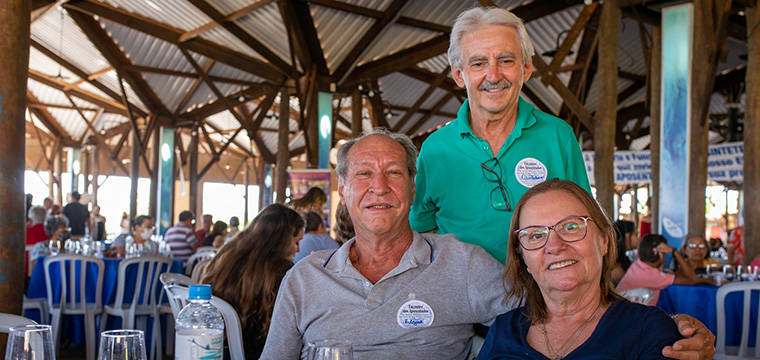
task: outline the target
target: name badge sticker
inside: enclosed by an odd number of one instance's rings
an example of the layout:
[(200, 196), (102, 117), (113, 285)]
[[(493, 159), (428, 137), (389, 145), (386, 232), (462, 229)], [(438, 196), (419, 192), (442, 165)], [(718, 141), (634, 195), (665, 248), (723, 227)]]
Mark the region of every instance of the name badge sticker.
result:
[(397, 322), (400, 327), (407, 329), (422, 328), (431, 326), (434, 320), (434, 313), (431, 307), (424, 302), (416, 300), (410, 300), (400, 307), (397, 313)]
[(524, 158), (515, 166), (515, 176), (519, 183), (526, 187), (531, 188), (547, 179), (548, 172), (546, 166), (538, 160), (533, 158)]

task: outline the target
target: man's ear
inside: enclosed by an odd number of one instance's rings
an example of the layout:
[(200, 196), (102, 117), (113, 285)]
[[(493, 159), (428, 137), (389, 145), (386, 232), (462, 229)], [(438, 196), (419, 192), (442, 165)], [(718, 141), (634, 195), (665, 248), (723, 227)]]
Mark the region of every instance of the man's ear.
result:
[(532, 76), (533, 64), (532, 58), (529, 58), (525, 63), (523, 71), (524, 71), (523, 79), (523, 83), (527, 82), (530, 78)]
[(454, 65), (451, 65), (451, 73), (454, 80), (459, 87), (464, 88), (465, 88), (465, 82), (463, 78), (462, 70), (461, 70)]

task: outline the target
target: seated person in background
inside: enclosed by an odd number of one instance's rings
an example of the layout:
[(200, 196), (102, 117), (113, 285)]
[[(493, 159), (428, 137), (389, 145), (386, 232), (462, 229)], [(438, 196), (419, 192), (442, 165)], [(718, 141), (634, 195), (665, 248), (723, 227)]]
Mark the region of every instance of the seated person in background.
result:
[(209, 235), (205, 239), (203, 246), (211, 246), (216, 248), (220, 248), (224, 244), (224, 240), (227, 234), (227, 224), (222, 221), (218, 221), (213, 224), (212, 230)]
[(305, 230), (303, 238), (300, 242), (299, 245), (300, 250), (296, 253), (293, 261), (296, 263), (303, 258), (315, 251), (331, 249), (336, 249), (339, 247), (338, 243), (327, 234), (322, 217), (316, 211), (308, 211), (301, 214), (301, 215), (305, 223)]
[(734, 229), (729, 232), (729, 235), (726, 248), (727, 256), (727, 263), (732, 265), (737, 266), (741, 264), (744, 258), (744, 238), (743, 234), (744, 226), (740, 225)]
[(567, 356), (572, 358), (641, 359), (664, 359), (662, 349), (682, 338), (675, 323), (661, 309), (630, 302), (620, 297), (613, 288), (610, 277), (617, 255), (613, 224), (588, 192), (571, 181), (551, 179), (530, 188), (517, 203), (509, 232), (507, 263), (504, 270), (503, 279), (507, 302), (518, 301), (526, 305), (497, 317), (490, 329), (477, 359), (538, 358), (562, 359)]
[(302, 197), (292, 200), (288, 205), (293, 209), (299, 213), (310, 211), (315, 211), (321, 216), (323, 216), (323, 207), (327, 200), (327, 197), (324, 191), (318, 187), (311, 187)]
[(345, 204), (339, 203), (336, 209), (335, 218), (335, 222), (333, 225), (333, 230), (336, 237), (335, 240), (341, 245), (349, 240), (355, 236), (353, 224)]
[(172, 257), (176, 259), (180, 259), (186, 262), (189, 257), (192, 256), (196, 249), (203, 244), (202, 240), (197, 239), (193, 230), (193, 225), (195, 218), (194, 214), (190, 211), (184, 211), (179, 214), (178, 222), (168, 229), (164, 235), (164, 239), (169, 246), (170, 246)]
[[(44, 247), (46, 242), (49, 238), (45, 231), (45, 227), (46, 211), (44, 207), (40, 206), (32, 206), (29, 211), (28, 215), (31, 225), (26, 228), (26, 246), (32, 246), (41, 243)], [(36, 260), (36, 256), (34, 259), (30, 259), (31, 251), (26, 255), (25, 262), (25, 269), (29, 269), (28, 262), (32, 260)], [(29, 276), (32, 274), (27, 274), (25, 275)]]
[(204, 214), (202, 217), (202, 228), (195, 230), (195, 237), (203, 243), (206, 238), (211, 234), (211, 230), (213, 225), (213, 216), (209, 214)]
[[(292, 260), (304, 231), (304, 223), (301, 217), (293, 210), (281, 204), (273, 204), (264, 208), (253, 220), (250, 225), (227, 244), (221, 248), (205, 269), (201, 282), (211, 284), (213, 294), (223, 299), (235, 308), (241, 320), (244, 350), (247, 359), (258, 359), (260, 355), (267, 337), (276, 296), (283, 276), (293, 265)], [(229, 354), (225, 350), (225, 358), (229, 359)]]
[(709, 238), (710, 250), (710, 257), (716, 261), (721, 264), (721, 266), (727, 263), (727, 253), (722, 240), (723, 239), (715, 237), (717, 238)]
[[(667, 240), (662, 236), (658, 234), (648, 234), (640, 241), (638, 252), (639, 257), (626, 272), (617, 287), (618, 292), (638, 288), (648, 288), (653, 290), (653, 295), (648, 304), (649, 305), (656, 305), (659, 298), (660, 290), (672, 284), (685, 285), (691, 285), (706, 279), (700, 279), (690, 268), (681, 254), (674, 248), (667, 244)], [(679, 270), (674, 274), (666, 273), (661, 270), (665, 262), (664, 258), (666, 253), (671, 253), (679, 265)]]
[(232, 216), (230, 219), (229, 226), (229, 230), (226, 236), (225, 237), (225, 243), (232, 239), (235, 236), (240, 232), (239, 228), (240, 222), (239, 218), (236, 216)]
[[(611, 277), (613, 284), (617, 284), (631, 265), (631, 261), (626, 254), (627, 247), (626, 242), (626, 236), (630, 237), (630, 233), (631, 232), (624, 234), (623, 230), (627, 230), (626, 221), (619, 220), (615, 222), (614, 227), (616, 238), (616, 246), (617, 250), (616, 265), (612, 270)], [(630, 227), (632, 230), (633, 226)]]
[(152, 255), (157, 253), (158, 249), (158, 244), (150, 239), (151, 235), (153, 235), (155, 231), (154, 220), (149, 216), (141, 215), (135, 218), (132, 233), (121, 234), (114, 239), (111, 245), (111, 249), (109, 252), (120, 257), (124, 257), (126, 252), (126, 245), (128, 237), (131, 237), (135, 246), (142, 245), (143, 249), (143, 253)]
[(720, 268), (721, 264), (710, 257), (710, 246), (703, 234), (696, 232), (691, 232), (685, 236), (680, 247), (680, 251), (686, 259), (690, 269), (697, 274), (706, 274), (706, 266), (713, 265)]

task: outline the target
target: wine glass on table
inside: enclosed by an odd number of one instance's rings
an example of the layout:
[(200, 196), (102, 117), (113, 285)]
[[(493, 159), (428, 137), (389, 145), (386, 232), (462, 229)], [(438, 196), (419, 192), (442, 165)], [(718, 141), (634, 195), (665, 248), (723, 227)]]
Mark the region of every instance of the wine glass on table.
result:
[(733, 281), (736, 277), (736, 268), (732, 265), (725, 265), (723, 268), (723, 272), (724, 276), (727, 281)]
[(318, 341), (309, 342), (308, 357), (309, 360), (353, 360), (353, 352), (351, 343), (346, 340), (316, 340)]
[(100, 348), (99, 346), (98, 360), (147, 360), (144, 337), (143, 331), (137, 330), (113, 330), (101, 332)]
[(51, 255), (54, 256), (58, 255), (60, 252), (61, 243), (60, 240), (56, 239), (53, 239), (49, 240), (49, 250)]
[(5, 360), (55, 360), (55, 353), (52, 338), (51, 325), (21, 325), (19, 326), (13, 326), (9, 328), (9, 332), (5, 355)]

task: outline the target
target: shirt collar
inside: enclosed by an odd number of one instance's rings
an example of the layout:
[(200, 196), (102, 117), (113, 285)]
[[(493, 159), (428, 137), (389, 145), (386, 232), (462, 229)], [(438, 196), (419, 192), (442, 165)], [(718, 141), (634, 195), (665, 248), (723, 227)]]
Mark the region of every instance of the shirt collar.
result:
[[(421, 265), (429, 265), (434, 259), (433, 255), (434, 249), (432, 243), (423, 238), (418, 232), (413, 231), (413, 236), (412, 243), (403, 255), (398, 265), (382, 278), (390, 277)], [(365, 279), (352, 264), (349, 257), (350, 250), (357, 238), (352, 238), (329, 256), (323, 265), (324, 269), (337, 273), (342, 276)]]

